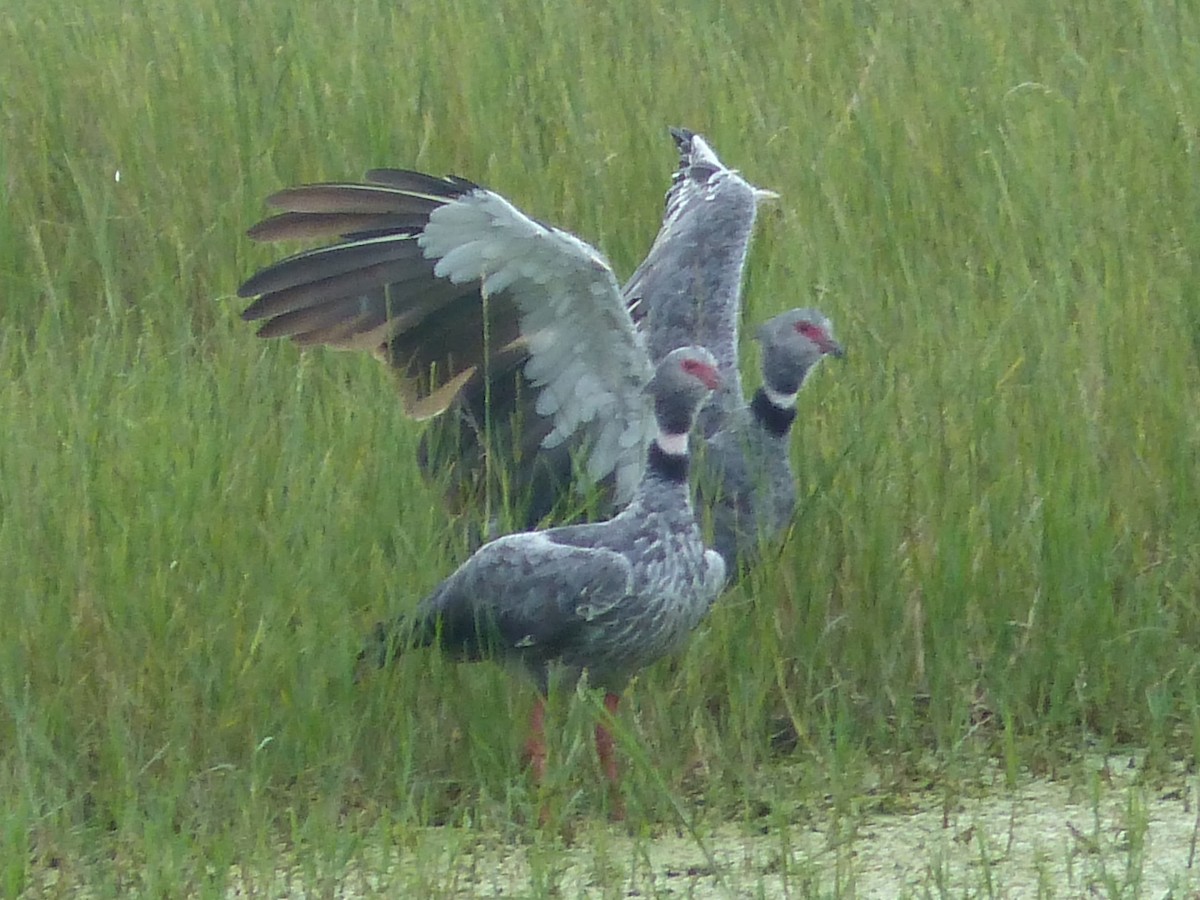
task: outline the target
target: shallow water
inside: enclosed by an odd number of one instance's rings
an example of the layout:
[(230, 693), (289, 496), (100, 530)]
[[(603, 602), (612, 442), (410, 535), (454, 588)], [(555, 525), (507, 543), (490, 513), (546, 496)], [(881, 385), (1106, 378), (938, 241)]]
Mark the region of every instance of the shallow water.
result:
[[(700, 834), (700, 842), (685, 833), (653, 838), (631, 837), (626, 829), (596, 823), (575, 834), (570, 847), (510, 847), (489, 841), (486, 835), (428, 829), (432, 847), (447, 846), (444, 858), (435, 867), (443, 878), (430, 884), (428, 846), (421, 853), (424, 889), (446, 896), (511, 897), (518, 896), (607, 897), (842, 896), (878, 899), (904, 896), (1095, 897), (1194, 897), (1200, 889), (1200, 874), (1192, 864), (1198, 827), (1194, 779), (1182, 771), (1143, 785), (1136, 755), (1093, 760), (1088, 769), (1094, 777), (1074, 776), (1071, 782), (1025, 777), (1015, 789), (982, 789), (945, 807), (942, 794), (904, 795), (904, 813), (868, 813), (854, 818), (852, 825), (816, 814), (782, 832), (748, 833), (742, 825), (724, 825)], [(342, 897), (393, 895), (412, 888), (413, 874), (402, 861), (385, 865), (361, 858), (338, 878), (334, 893)], [(308, 896), (302, 876), (280, 870), (272, 896)], [(245, 896), (235, 887), (228, 896)], [(320, 893), (329, 895), (329, 881)]]
[[(548, 833), (528, 843), (529, 832), (518, 828), (519, 843), (489, 830), (458, 827), (399, 827), (388, 847), (365, 836), (360, 851), (331, 865), (281, 846), (274, 865), (240, 867), (227, 875), (225, 897), (311, 898), (420, 897), (811, 897), (1113, 897), (1200, 898), (1200, 861), (1195, 860), (1200, 822), (1196, 778), (1182, 767), (1144, 777), (1138, 754), (1089, 759), (1061, 781), (1025, 776), (1011, 789), (997, 768), (958, 790), (949, 804), (942, 784), (922, 793), (890, 793), (863, 788), (860, 814), (835, 816), (832, 810), (800, 806), (777, 827), (755, 827), (741, 822), (699, 826), (695, 835), (679, 827), (650, 837), (634, 823), (619, 826), (588, 818), (577, 823), (569, 841)], [(31, 896), (100, 896), (85, 883), (66, 883), (60, 871), (46, 871)]]

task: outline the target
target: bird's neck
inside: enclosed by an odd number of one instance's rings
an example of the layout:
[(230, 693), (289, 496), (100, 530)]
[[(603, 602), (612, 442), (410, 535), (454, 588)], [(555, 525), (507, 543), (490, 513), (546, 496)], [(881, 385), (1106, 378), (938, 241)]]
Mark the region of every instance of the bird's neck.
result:
[(687, 433), (677, 434), (660, 433), (651, 444), (648, 456), (648, 471), (664, 482), (686, 485), (688, 478), (689, 458)]
[(751, 404), (751, 412), (756, 422), (768, 433), (776, 437), (782, 437), (788, 434), (796, 416), (795, 406), (796, 394), (780, 394), (762, 386), (756, 391)]

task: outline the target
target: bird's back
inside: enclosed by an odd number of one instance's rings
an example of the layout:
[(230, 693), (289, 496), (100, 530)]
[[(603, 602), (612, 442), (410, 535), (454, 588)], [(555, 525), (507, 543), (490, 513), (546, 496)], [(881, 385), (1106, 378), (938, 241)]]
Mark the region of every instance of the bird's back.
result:
[(574, 675), (588, 669), (590, 683), (618, 690), (634, 672), (678, 647), (704, 616), (723, 584), (723, 563), (704, 546), (682, 484), (672, 492), (641, 492), (623, 512), (607, 522), (568, 526), (500, 538), (484, 546), (419, 606), (415, 619), (418, 644), (438, 639), (444, 647), (469, 658), (494, 655), (516, 658), (527, 665), (544, 688), (547, 666), (560, 662)]

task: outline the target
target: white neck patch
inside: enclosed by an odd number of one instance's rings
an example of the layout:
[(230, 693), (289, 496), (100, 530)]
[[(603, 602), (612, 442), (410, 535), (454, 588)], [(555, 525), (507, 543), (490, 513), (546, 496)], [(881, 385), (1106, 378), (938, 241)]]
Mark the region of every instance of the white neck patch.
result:
[(656, 438), (656, 442), (661, 450), (666, 454), (672, 456), (685, 456), (688, 451), (688, 434), (670, 434), (660, 431)]
[(780, 393), (773, 390), (768, 386), (764, 384), (763, 389), (765, 396), (772, 405), (778, 408), (785, 409), (790, 409), (794, 408), (797, 398), (797, 393)]

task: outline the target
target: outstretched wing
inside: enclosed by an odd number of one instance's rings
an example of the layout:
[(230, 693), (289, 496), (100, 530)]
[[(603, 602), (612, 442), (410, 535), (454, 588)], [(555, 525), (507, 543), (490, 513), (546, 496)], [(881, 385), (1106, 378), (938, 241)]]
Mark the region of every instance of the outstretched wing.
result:
[(722, 426), (723, 411), (744, 403), (738, 365), (738, 329), (741, 312), (741, 289), (744, 267), (759, 199), (774, 195), (751, 186), (738, 172), (725, 166), (702, 137), (685, 129), (672, 128), (681, 161), (667, 195), (663, 223), (648, 254), (623, 290), (633, 317), (642, 322), (651, 359), (656, 362), (678, 347), (695, 343), (707, 347), (717, 358), (722, 377), (721, 391), (701, 412), (701, 432), (709, 437)]
[(477, 188), (472, 182), (453, 177), (439, 178), (405, 170), (382, 170), (368, 174), (372, 184), (315, 184), (284, 190), (267, 199), (269, 205), (285, 211), (254, 226), (248, 233), (255, 240), (268, 241), (342, 238), (338, 243), (293, 255), (260, 271), (239, 287), (239, 296), (256, 299), (243, 313), (244, 320), (266, 320), (258, 332), (262, 338), (289, 337), (302, 346), (322, 344), (338, 349), (373, 351), (397, 372), (405, 413), (419, 419), (442, 413), (462, 386), (479, 375), (484, 363), (499, 370), (510, 356), (522, 360), (516, 311), (498, 298), (488, 307), (486, 321), (476, 285), (457, 285), (433, 276), (435, 261), (426, 258), (416, 239), (434, 211)]
[(375, 170), (366, 185), (316, 185), (278, 193), (269, 202), (287, 211), (250, 231), (260, 240), (343, 235), (346, 241), (289, 258), (259, 273), (241, 286), (240, 295), (257, 297), (243, 317), (268, 320), (259, 333), (350, 349), (376, 349), (400, 374), (409, 415), (438, 414), (473, 380), (494, 378), (520, 365), (536, 392), (536, 411), (554, 424), (541, 445), (551, 449), (570, 437), (582, 436), (588, 475), (597, 480), (615, 473), (619, 499), (627, 500), (639, 479), (654, 423), (643, 391), (654, 371), (608, 264), (592, 247), (564, 231), (535, 222), (499, 195), (458, 178), (441, 179), (402, 170)]
[(623, 304), (618, 284), (609, 265), (593, 248), (568, 233), (534, 222), (494, 192), (479, 189), (435, 211), (418, 240), (427, 256), (438, 261), (434, 273), (455, 283), (478, 282), (485, 301), (497, 295), (514, 302), (520, 313), (520, 333), (530, 355), (523, 372), (539, 392), (535, 412), (554, 421), (554, 429), (542, 442), (547, 449), (584, 430), (588, 437), (587, 471), (594, 480), (616, 471), (619, 496), (629, 498), (638, 480), (654, 425), (643, 389), (654, 373), (641, 338)]

